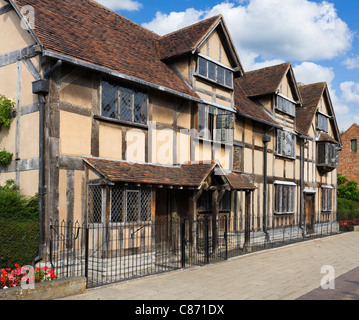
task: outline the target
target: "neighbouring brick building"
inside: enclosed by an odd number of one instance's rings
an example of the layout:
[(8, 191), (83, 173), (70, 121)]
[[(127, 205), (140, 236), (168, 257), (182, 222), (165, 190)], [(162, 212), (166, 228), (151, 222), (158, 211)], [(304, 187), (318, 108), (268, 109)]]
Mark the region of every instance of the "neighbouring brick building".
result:
[(342, 149), (339, 153), (339, 160), (338, 173), (339, 173), (349, 178), (349, 180), (354, 180), (359, 182), (359, 156), (358, 151), (359, 129), (359, 124), (354, 123), (347, 131), (343, 133), (341, 137), (343, 145)]

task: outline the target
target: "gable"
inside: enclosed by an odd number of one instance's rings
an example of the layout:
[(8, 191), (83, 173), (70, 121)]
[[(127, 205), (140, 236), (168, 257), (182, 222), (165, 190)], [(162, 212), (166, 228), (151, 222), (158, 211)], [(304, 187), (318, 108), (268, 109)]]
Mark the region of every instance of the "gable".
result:
[(202, 44), (199, 49), (198, 48), (199, 53), (212, 59), (230, 68), (231, 68), (236, 66), (231, 65), (230, 59), (223, 43), (223, 39), (221, 39), (219, 34), (217, 30), (214, 30), (206, 39)]

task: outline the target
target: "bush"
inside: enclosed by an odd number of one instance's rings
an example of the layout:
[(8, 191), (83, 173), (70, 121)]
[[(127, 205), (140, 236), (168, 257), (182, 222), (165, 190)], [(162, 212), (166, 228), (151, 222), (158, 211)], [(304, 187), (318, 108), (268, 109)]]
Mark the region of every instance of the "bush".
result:
[(38, 201), (36, 196), (29, 198), (22, 195), (20, 193), (19, 187), (16, 185), (14, 180), (7, 180), (4, 186), (0, 186), (0, 220), (14, 220), (19, 221), (26, 220), (37, 221), (38, 217)]
[(33, 259), (38, 255), (39, 243), (39, 225), (37, 221), (3, 221), (1, 222), (0, 235), (0, 268), (6, 268), (11, 267), (15, 264), (30, 265)]
[(12, 118), (12, 114), (14, 110), (15, 106), (15, 102), (8, 98), (2, 95), (0, 95), (0, 128), (1, 126), (5, 127), (9, 127)]

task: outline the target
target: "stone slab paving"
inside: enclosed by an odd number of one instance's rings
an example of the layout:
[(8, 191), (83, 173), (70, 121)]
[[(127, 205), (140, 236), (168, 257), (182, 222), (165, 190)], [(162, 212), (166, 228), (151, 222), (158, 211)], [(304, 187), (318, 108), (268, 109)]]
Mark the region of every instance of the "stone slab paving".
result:
[[(109, 285), (87, 290), (84, 294), (68, 297), (62, 300), (220, 300), (278, 300), (335, 299), (359, 299), (359, 232), (353, 232), (299, 243), (283, 247), (236, 257), (226, 261), (201, 267), (195, 267)], [(321, 286), (323, 279), (332, 275), (335, 279), (335, 289), (323, 290)]]

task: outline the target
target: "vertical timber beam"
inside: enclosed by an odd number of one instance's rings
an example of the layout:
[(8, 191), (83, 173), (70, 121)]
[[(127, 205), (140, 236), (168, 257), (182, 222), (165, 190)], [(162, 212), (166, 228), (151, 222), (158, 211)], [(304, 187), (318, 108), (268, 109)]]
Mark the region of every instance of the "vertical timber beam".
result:
[(250, 235), (250, 226), (251, 222), (250, 219), (251, 213), (250, 215), (251, 203), (251, 192), (248, 190), (246, 190), (245, 193), (245, 234), (244, 249), (243, 247), (244, 252), (251, 252)]

